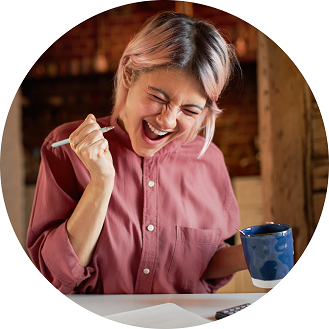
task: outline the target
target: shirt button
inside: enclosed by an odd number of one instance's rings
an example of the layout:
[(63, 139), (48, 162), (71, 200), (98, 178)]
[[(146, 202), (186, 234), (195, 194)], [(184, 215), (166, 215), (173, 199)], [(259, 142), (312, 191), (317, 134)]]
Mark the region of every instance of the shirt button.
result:
[(155, 184), (153, 181), (149, 181), (148, 184), (149, 187), (153, 187)]
[(151, 271), (147, 268), (146, 267), (143, 271), (144, 274), (149, 274), (150, 272)]
[(148, 231), (153, 231), (154, 230), (154, 226), (152, 225), (148, 225), (147, 228)]

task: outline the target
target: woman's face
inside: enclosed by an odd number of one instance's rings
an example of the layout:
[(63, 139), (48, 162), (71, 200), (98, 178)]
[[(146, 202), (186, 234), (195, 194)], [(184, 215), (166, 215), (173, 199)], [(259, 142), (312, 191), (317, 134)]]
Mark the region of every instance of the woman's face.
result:
[(143, 73), (136, 78), (126, 73), (124, 83), (128, 91), (126, 100), (118, 118), (118, 123), (129, 135), (134, 151), (140, 156), (144, 157), (151, 156), (171, 141), (181, 136), (189, 131), (195, 123), (197, 118), (205, 107), (207, 98), (198, 80), (194, 77), (182, 70), (170, 68), (160, 68), (150, 72)]

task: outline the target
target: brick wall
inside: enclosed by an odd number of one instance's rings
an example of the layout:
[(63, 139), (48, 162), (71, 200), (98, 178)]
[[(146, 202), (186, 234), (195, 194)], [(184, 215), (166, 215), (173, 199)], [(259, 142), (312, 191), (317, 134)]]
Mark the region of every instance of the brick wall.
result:
[[(60, 38), (40, 56), (22, 84), (23, 102), (23, 135), (26, 164), (26, 183), (35, 183), (40, 159), (40, 147), (44, 139), (51, 130), (62, 123), (84, 118), (90, 111), (98, 117), (109, 114), (113, 82), (113, 76), (122, 52), (132, 36), (147, 18), (162, 10), (175, 10), (175, 1), (148, 1), (120, 7), (104, 12), (83, 22), (69, 31)], [(256, 62), (257, 37), (256, 29), (238, 18), (216, 9), (204, 5), (192, 4), (194, 16), (209, 20), (224, 33), (225, 38), (235, 45), (244, 74), (242, 79), (236, 78), (220, 100), (219, 107), (226, 109), (217, 121), (214, 142), (222, 149), (231, 176), (248, 175), (259, 175), (259, 169), (257, 139), (258, 132), (257, 109)]]

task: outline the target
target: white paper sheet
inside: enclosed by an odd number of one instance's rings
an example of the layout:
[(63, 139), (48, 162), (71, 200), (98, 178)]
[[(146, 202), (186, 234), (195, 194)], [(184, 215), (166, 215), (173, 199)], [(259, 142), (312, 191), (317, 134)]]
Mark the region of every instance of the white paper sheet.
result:
[(164, 304), (158, 305), (136, 310), (114, 314), (113, 315), (105, 316), (105, 318), (121, 323), (134, 326), (148, 328), (158, 328), (165, 329), (178, 328), (182, 328), (200, 325), (212, 322), (209, 320), (201, 317), (178, 306), (178, 305), (171, 303), (166, 303)]

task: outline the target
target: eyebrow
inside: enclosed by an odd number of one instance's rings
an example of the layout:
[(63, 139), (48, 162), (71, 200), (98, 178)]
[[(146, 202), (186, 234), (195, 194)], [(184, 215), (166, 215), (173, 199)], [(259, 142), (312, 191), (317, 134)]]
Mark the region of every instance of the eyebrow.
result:
[[(161, 89), (156, 87), (148, 86), (149, 89), (156, 91), (162, 94), (163, 94), (164, 97), (168, 100), (170, 99), (169, 95), (164, 91)], [(199, 110), (203, 110), (203, 107), (199, 105), (195, 104), (186, 104), (182, 106), (187, 107), (195, 107), (201, 109)]]

